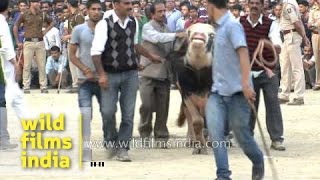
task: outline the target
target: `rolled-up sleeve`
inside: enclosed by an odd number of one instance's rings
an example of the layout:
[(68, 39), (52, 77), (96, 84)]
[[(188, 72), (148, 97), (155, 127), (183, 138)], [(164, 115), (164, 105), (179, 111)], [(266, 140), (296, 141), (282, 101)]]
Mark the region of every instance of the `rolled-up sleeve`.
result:
[(148, 41), (152, 43), (165, 43), (174, 41), (175, 37), (175, 33), (162, 33), (154, 29), (150, 23), (144, 25), (142, 33), (142, 39)]
[(106, 20), (102, 19), (104, 20), (99, 21), (95, 28), (95, 33), (94, 38), (92, 43), (91, 52), (91, 56), (97, 55), (101, 55), (103, 52), (105, 48), (105, 45), (108, 39), (108, 28)]
[(239, 23), (233, 23), (231, 28), (231, 26), (228, 28), (230, 33), (230, 38), (233, 48), (236, 49), (243, 47), (247, 47), (247, 45), (244, 31), (242, 25)]

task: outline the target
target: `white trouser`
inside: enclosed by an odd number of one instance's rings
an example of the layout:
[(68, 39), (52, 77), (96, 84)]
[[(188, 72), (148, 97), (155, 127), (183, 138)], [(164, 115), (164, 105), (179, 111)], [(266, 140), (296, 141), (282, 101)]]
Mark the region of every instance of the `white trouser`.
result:
[(5, 63), (5, 77), (6, 83), (5, 96), (7, 104), (11, 104), (11, 105), (19, 119), (27, 117), (26, 116), (26, 112), (28, 112), (26, 109), (26, 107), (23, 98), (23, 93), (19, 86), (19, 84), (15, 81), (15, 77), (14, 66), (8, 61), (6, 62)]

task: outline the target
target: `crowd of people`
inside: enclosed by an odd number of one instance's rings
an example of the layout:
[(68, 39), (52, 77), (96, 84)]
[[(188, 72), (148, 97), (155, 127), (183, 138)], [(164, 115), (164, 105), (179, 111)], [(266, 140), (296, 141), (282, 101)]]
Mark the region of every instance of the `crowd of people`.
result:
[[(43, 1), (39, 1), (40, 5), (41, 16), (50, 18), (50, 22), (41, 21), (41, 30), (49, 29), (45, 36), (43, 37), (44, 47), (41, 47), (42, 52), (38, 51), (37, 53), (44, 53), (47, 59), (51, 54), (51, 48), (55, 46), (59, 47), (61, 55), (70, 60), (68, 46), (72, 30), (75, 25), (84, 23), (88, 18), (85, 5), (86, 1), (74, 3), (69, 3), (63, 0)], [(8, 22), (11, 28), (15, 47), (17, 47), (17, 58), (21, 59), (21, 64), (24, 68), (22, 85), (25, 93), (29, 93), (30, 87), (40, 87), (43, 93), (47, 93), (47, 84), (52, 88), (57, 88), (58, 81), (51, 81), (45, 64), (43, 60), (39, 61), (38, 59), (45, 59), (43, 54), (36, 56), (35, 51), (30, 53), (29, 48), (23, 49), (22, 43), (25, 42), (25, 36), (30, 36), (29, 31), (33, 31), (32, 27), (28, 27), (27, 23), (18, 22), (20, 16), (30, 8), (29, 1), (23, 0), (19, 1), (12, 1), (9, 10)], [(302, 44), (302, 50), (312, 48), (311, 56), (302, 57), (305, 79), (305, 84), (306, 88), (320, 89), (318, 80), (320, 75), (316, 71), (318, 55), (318, 31), (316, 27), (319, 11), (319, 6), (317, 1), (298, 0), (300, 14), (307, 36), (310, 42), (309, 48)], [(166, 13), (167, 23), (170, 32), (178, 32), (184, 30), (194, 23), (208, 23), (208, 17), (206, 7), (208, 3), (204, 0), (200, 1), (196, 0), (184, 1), (177, 0), (175, 1), (169, 1), (166, 5), (166, 11), (173, 14)], [(139, 42), (142, 43), (142, 27), (151, 19), (149, 9), (151, 2), (141, 0), (141, 2), (137, 1), (132, 2), (133, 8), (131, 14), (138, 20), (140, 32), (139, 37)], [(61, 65), (65, 70), (65, 74), (62, 78), (62, 88), (69, 88), (68, 93), (77, 93), (77, 75), (74, 65), (66, 61)], [(248, 15), (250, 12), (249, 3), (244, 1), (229, 0), (227, 5), (229, 10), (238, 21), (240, 17)], [(265, 0), (263, 6), (264, 6), (263, 13), (271, 19), (279, 23), (282, 7), (281, 2)], [(111, 1), (107, 0), (102, 3), (102, 12), (108, 11), (113, 8)], [(28, 59), (28, 63), (24, 64), (24, 59)], [(176, 88), (173, 82), (171, 88)], [(36, 24), (36, 22), (32, 22), (30, 25)], [(57, 63), (55, 71), (59, 65)], [(74, 23), (70, 21), (78, 21)], [(60, 80), (59, 76), (56, 80)]]
[[(30, 93), (31, 87), (39, 82), (41, 93), (48, 93), (48, 83), (51, 88), (68, 88), (68, 93), (78, 93), (79, 106), (83, 116), (83, 141), (90, 141), (90, 122), (92, 114), (92, 97), (97, 96), (103, 121), (104, 141), (122, 144), (121, 148), (108, 148), (110, 157), (116, 156), (121, 161), (131, 161), (128, 154), (129, 144), (132, 134), (134, 113), (137, 91), (139, 87), (141, 99), (139, 132), (142, 139), (148, 139), (153, 131), (155, 140), (167, 141), (170, 137), (167, 125), (170, 94), (170, 88), (176, 88), (174, 70), (166, 59), (172, 50), (175, 39), (187, 37), (185, 30), (192, 25), (198, 23), (211, 23), (216, 29), (213, 74), (214, 83), (208, 100), (207, 109), (218, 109), (219, 111), (206, 111), (208, 130), (214, 141), (221, 141), (225, 139), (228, 123), (224, 124), (226, 110), (216, 102), (224, 102), (228, 110), (230, 125), (240, 145), (253, 163), (253, 179), (261, 179), (264, 173), (263, 156), (252, 137), (255, 125), (255, 117), (243, 109), (250, 109), (245, 100), (252, 101), (258, 110), (260, 90), (263, 89), (266, 111), (266, 119), (268, 132), (272, 141), (271, 148), (281, 151), (285, 150), (283, 134), (283, 125), (280, 104), (304, 105), (305, 88), (320, 90), (319, 34), (320, 30), (320, 1), (292, 0), (275, 1), (265, 0), (228, 0), (192, 0), (188, 1), (172, 0), (149, 2), (145, 0), (138, 1), (122, 0), (105, 1), (95, 0), (82, 1), (72, 0), (59, 0), (47, 1), (31, 0), (27, 1), (21, 0), (11, 4), (7, 20), (11, 28), (11, 34), (16, 52), (16, 60), (15, 64), (16, 76), (22, 75), (22, 87), (25, 94)], [(215, 148), (218, 178), (228, 179), (231, 173), (228, 168), (225, 148)], [(268, 62), (263, 65), (256, 62), (252, 62), (251, 73), (245, 58), (254, 60), (255, 50), (263, 38), (269, 40), (261, 42), (273, 48), (263, 50), (263, 57)], [(115, 115), (118, 101), (122, 113), (120, 127), (117, 131)], [(84, 147), (84, 159), (90, 161), (92, 150), (88, 147)], [(154, 129), (152, 125), (152, 112), (156, 113)], [(293, 89), (295, 97), (290, 101), (289, 97)], [(223, 96), (230, 96), (231, 100), (225, 100)], [(243, 117), (240, 124), (237, 117)], [(274, 54), (269, 50), (275, 48)], [(11, 55), (7, 60), (13, 59)]]

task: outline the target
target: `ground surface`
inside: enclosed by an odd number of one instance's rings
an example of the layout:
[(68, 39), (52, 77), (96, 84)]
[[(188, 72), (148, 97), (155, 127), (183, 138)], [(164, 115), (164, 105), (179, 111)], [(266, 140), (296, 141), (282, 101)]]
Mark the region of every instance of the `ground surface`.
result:
[[(9, 124), (9, 130), (12, 142), (19, 143), (19, 149), (14, 151), (0, 151), (0, 179), (86, 179), (90, 178), (99, 179), (188, 179), (214, 179), (215, 175), (215, 169), (214, 160), (211, 152), (207, 155), (191, 155), (191, 150), (187, 148), (154, 149), (132, 149), (130, 152), (133, 162), (129, 163), (122, 163), (115, 160), (106, 160), (106, 152), (102, 149), (94, 149), (94, 161), (105, 161), (105, 167), (94, 168), (90, 167), (88, 163), (83, 164), (83, 169), (79, 171), (78, 154), (78, 120), (76, 116), (78, 112), (77, 101), (77, 95), (73, 94), (61, 94), (57, 95), (55, 91), (51, 91), (46, 95), (41, 94), (36, 90), (29, 95), (25, 95), (25, 99), (30, 110), (39, 113), (44, 110), (48, 112), (64, 112), (73, 117), (67, 119), (67, 134), (73, 137), (74, 146), (72, 150), (66, 153), (72, 157), (72, 168), (68, 170), (43, 170), (39, 169), (27, 170), (21, 168), (21, 148), (20, 139), (22, 131), (20, 123), (11, 107), (8, 108)], [(280, 179), (285, 180), (320, 179), (320, 92), (307, 91), (305, 98), (305, 106), (293, 107), (285, 105), (281, 106), (283, 115), (285, 131), (285, 144), (288, 149), (284, 152), (271, 151)], [(229, 150), (229, 159), (231, 168), (233, 172), (232, 179), (239, 180), (249, 180), (251, 175), (251, 164), (237, 145)], [(171, 136), (180, 139), (184, 137), (186, 132), (186, 127), (182, 128), (178, 128), (175, 121), (178, 113), (180, 102), (180, 96), (177, 91), (172, 91), (171, 96), (168, 125)], [(102, 140), (101, 121), (96, 101), (94, 101), (94, 118), (92, 127), (93, 133), (92, 138), (96, 140)], [(140, 98), (138, 95), (135, 118), (134, 129), (134, 136), (138, 137), (137, 126), (139, 122), (139, 112)], [(261, 101), (259, 116), (263, 122), (264, 130), (265, 128), (264, 118), (265, 114), (264, 105)], [(266, 179), (272, 179), (270, 167), (266, 159)], [(259, 132), (256, 130), (256, 140), (262, 148), (262, 144)], [(117, 114), (117, 120), (121, 119), (119, 110)], [(267, 137), (269, 147), (270, 141)], [(264, 134), (267, 136), (266, 129)], [(62, 135), (57, 133), (58, 136)]]

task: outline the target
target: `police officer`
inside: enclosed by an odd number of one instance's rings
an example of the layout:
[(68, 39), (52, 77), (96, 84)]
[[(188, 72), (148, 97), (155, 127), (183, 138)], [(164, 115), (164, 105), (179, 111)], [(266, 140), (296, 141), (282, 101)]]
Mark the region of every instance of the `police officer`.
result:
[[(282, 51), (280, 56), (281, 62), (280, 61), (282, 78), (280, 84), (282, 91), (279, 97), (280, 103), (284, 103), (288, 102), (288, 105), (300, 105), (304, 104), (305, 80), (303, 66), (301, 59), (302, 54), (300, 46), (303, 39), (304, 45), (309, 45), (310, 43), (307, 37), (302, 23), (300, 17), (298, 3), (294, 0), (283, 0), (283, 8), (280, 19), (280, 28), (282, 33), (284, 37), (284, 42), (282, 46)], [(291, 102), (289, 101), (289, 97), (291, 89), (291, 74), (294, 82), (294, 94), (295, 96)]]
[[(81, 13), (78, 8), (78, 1), (76, 0), (68, 0), (68, 7), (70, 14), (70, 15), (67, 21), (68, 21), (67, 28), (67, 35), (62, 38), (63, 43), (64, 42), (69, 41), (70, 37), (71, 39), (71, 34), (74, 27), (85, 22), (85, 18), (84, 17)], [(69, 62), (69, 65), (72, 77), (72, 89), (69, 90), (68, 93), (76, 93), (78, 89), (78, 81), (77, 68), (74, 64)], [(70, 57), (68, 52), (68, 58), (70, 61)]]
[(320, 45), (319, 47), (320, 39), (319, 31), (320, 29), (320, 7), (319, 0), (317, 0), (312, 7), (309, 14), (309, 18), (308, 25), (309, 27), (312, 31), (312, 42), (314, 55), (315, 61), (316, 67), (315, 65), (316, 71), (316, 78), (315, 85), (313, 88), (313, 90), (320, 90), (320, 62), (319, 51)]
[[(51, 18), (47, 14), (40, 11), (40, 0), (29, 0), (30, 4), (30, 8), (23, 14), (19, 18), (14, 26), (14, 34), (17, 44), (20, 49), (23, 47), (24, 58), (23, 75), (23, 85), (24, 93), (30, 93), (31, 69), (32, 61), (35, 55), (38, 68), (39, 72), (39, 82), (41, 90), (41, 93), (48, 93), (47, 86), (47, 81), (45, 69), (46, 59), (46, 54), (45, 45), (43, 41), (44, 36), (54, 25)], [(18, 29), (22, 23), (25, 29), (24, 38), (25, 36), (24, 42), (21, 42), (18, 37)], [(44, 23), (50, 24), (46, 29), (42, 29)]]

